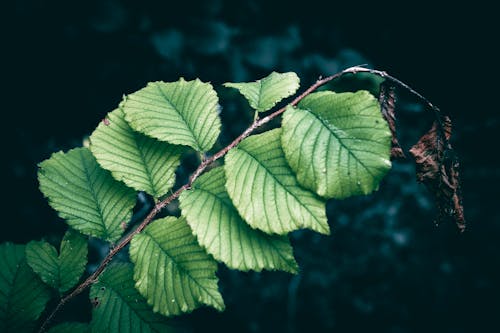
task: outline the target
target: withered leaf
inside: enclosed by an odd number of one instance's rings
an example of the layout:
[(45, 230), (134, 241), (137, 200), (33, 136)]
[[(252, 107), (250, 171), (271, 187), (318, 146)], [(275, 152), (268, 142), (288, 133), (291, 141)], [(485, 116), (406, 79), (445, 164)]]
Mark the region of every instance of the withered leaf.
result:
[(420, 139), (409, 151), (415, 159), (417, 180), (425, 185), (435, 196), (439, 213), (437, 220), (439, 222), (445, 218), (450, 218), (454, 220), (461, 232), (464, 231), (466, 226), (462, 202), (462, 198), (460, 189), (459, 168), (459, 162), (449, 142), (451, 135), (451, 121), (448, 117), (443, 116), (440, 122), (435, 121), (431, 129), (424, 135)]
[(380, 84), (379, 102), (381, 106), (381, 111), (384, 118), (388, 123), (392, 135), (391, 148), (391, 158), (392, 160), (405, 158), (404, 153), (398, 141), (397, 136), (396, 128), (395, 107), (395, 86), (387, 84), (387, 80)]

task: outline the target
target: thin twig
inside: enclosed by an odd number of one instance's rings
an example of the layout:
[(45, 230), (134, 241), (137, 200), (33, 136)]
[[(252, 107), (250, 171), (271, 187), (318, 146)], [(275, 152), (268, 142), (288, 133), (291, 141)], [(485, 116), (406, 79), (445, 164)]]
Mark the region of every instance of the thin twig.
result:
[(363, 72), (367, 72), (381, 77), (398, 85), (406, 90), (420, 99), (426, 104), (435, 112), (440, 113), (440, 109), (434, 105), (426, 98), (408, 85), (400, 80), (388, 74), (387, 72), (358, 66), (354, 66), (345, 70), (354, 73)]
[[(41, 333), (45, 331), (47, 326), (53, 319), (60, 309), (69, 301), (78, 295), (95, 282), (117, 253), (127, 246), (135, 235), (141, 232), (157, 215), (161, 210), (171, 202), (179, 197), (183, 191), (189, 190), (194, 182), (206, 169), (211, 164), (222, 157), (229, 151), (250, 135), (253, 131), (285, 112), (288, 106), (285, 106), (263, 118), (257, 119), (240, 135), (236, 138), (227, 146), (208, 158), (204, 159), (190, 177), (188, 182), (171, 195), (163, 200), (158, 202), (140, 224), (137, 228), (132, 231), (120, 240), (116, 246), (112, 248), (95, 271), (69, 294), (62, 298), (54, 309), (45, 320), (41, 326), (38, 332)], [(367, 72), (384, 78), (402, 87), (422, 100), (439, 116), (440, 110), (431, 103), (423, 96), (401, 81), (383, 71), (375, 70), (359, 66), (355, 66), (346, 69), (333, 75), (319, 79), (312, 85), (293, 100), (288, 105), (296, 106), (301, 100), (321, 86), (346, 74), (355, 74), (361, 72)]]
[(357, 66), (346, 69), (346, 70), (354, 74), (358, 72), (365, 72), (373, 74), (381, 77), (401, 87), (420, 99), (422, 101), (434, 112), (436, 120), (439, 125), (438, 131), (439, 130), (441, 135), (444, 139), (445, 145), (447, 149), (451, 149), (450, 143), (446, 137), (444, 130), (443, 116), (440, 109), (432, 103), (425, 97), (405, 83), (398, 79), (388, 74), (387, 72), (358, 66)]

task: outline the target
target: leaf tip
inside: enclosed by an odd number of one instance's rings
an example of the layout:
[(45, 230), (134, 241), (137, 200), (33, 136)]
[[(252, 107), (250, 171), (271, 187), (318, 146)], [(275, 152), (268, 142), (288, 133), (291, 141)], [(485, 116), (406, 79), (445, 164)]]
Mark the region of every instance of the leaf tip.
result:
[(318, 232), (326, 236), (330, 236), (331, 235), (331, 231), (330, 226), (326, 223), (326, 224), (320, 226), (322, 226), (321, 230), (318, 230)]
[(288, 262), (288, 266), (286, 270), (285, 271), (289, 273), (294, 275), (298, 275), (299, 274), (301, 270), (300, 267), (294, 258)]

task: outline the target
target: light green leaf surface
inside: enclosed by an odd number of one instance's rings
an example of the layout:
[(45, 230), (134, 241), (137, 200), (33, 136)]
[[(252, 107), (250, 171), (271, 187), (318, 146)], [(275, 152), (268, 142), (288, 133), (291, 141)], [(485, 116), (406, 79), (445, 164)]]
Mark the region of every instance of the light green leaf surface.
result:
[[(85, 323), (75, 322), (64, 322), (53, 327), (46, 332), (49, 333), (91, 333), (91, 330), (89, 324)], [(110, 332), (112, 331), (107, 331)]]
[(193, 183), (191, 190), (184, 191), (180, 198), (180, 206), (187, 221), (201, 245), (216, 259), (225, 263), (228, 267), (245, 271), (250, 270), (261, 271), (262, 269), (281, 270), (296, 273), (298, 268), (297, 264), (293, 256), (293, 250), (286, 236), (269, 235), (259, 230), (253, 229), (242, 220), (232, 203), (226, 191), (225, 186), (226, 181), (223, 167), (219, 167), (204, 174)]
[(225, 83), (224, 86), (237, 89), (249, 102), (250, 106), (259, 112), (268, 111), (277, 104), (281, 100), (294, 94), (299, 87), (300, 80), (294, 72), (281, 73), (273, 72), (266, 77), (255, 82), (243, 83)]
[(286, 158), (295, 173), (300, 184), (326, 198), (344, 198), (354, 195), (367, 194), (377, 189), (381, 180), (391, 167), (390, 157), (391, 133), (386, 122), (381, 115), (379, 103), (368, 91), (359, 91), (355, 93), (336, 93), (329, 91), (324, 91), (311, 94), (301, 101), (298, 108), (289, 107), (283, 117), (283, 131), (282, 140)]
[(203, 305), (209, 305), (221, 311), (224, 309), (224, 303), (217, 286), (218, 280), (215, 274), (217, 267), (216, 261), (209, 256), (197, 242), (184, 218), (167, 217), (153, 222), (141, 233), (133, 237), (130, 247), (130, 258), (135, 265), (134, 272), (135, 286), (153, 307), (154, 311), (169, 316), (189, 312)]
[(173, 328), (169, 324), (169, 320), (165, 317), (155, 313), (152, 310), (145, 300), (134, 287), (133, 272), (133, 265), (125, 263), (114, 264), (107, 268), (99, 278), (98, 282), (92, 285), (90, 292), (90, 300), (93, 305), (91, 326), (93, 333), (117, 332), (127, 333), (174, 332)]
[(60, 254), (58, 254), (56, 249), (50, 244), (44, 241), (32, 241), (27, 244), (26, 249), (26, 258), (29, 265), (41, 278), (47, 284), (53, 288), (57, 289), (61, 294), (65, 292), (76, 285), (84, 271), (87, 261), (87, 255), (88, 251), (87, 244), (87, 239), (74, 230), (68, 230), (63, 238), (60, 248)]
[(126, 97), (122, 105), (128, 122), (135, 130), (154, 138), (174, 144), (189, 146), (198, 151), (205, 152), (212, 148), (219, 135), (221, 125), (217, 109), (218, 97), (210, 83), (204, 83), (199, 80), (186, 81), (182, 77), (179, 81), (167, 83), (163, 82), (151, 82), (144, 88)]
[(31, 269), (26, 263), (25, 254), (25, 246), (8, 243), (2, 243), (0, 246), (0, 332), (32, 332), (35, 322), (38, 319), (50, 297), (50, 290)]
[(125, 115), (121, 109), (117, 109), (107, 115), (105, 121), (101, 122), (90, 138), (90, 149), (103, 169), (109, 170), (116, 179), (139, 191), (144, 191), (156, 198), (166, 194), (175, 183), (175, 171), (180, 163), (180, 158), (183, 150), (181, 146), (168, 144), (146, 136), (133, 130), (125, 120)]
[(268, 233), (284, 234), (302, 228), (308, 228), (324, 234), (330, 234), (325, 211), (325, 202), (319, 199), (315, 194), (300, 187), (285, 159), (281, 146), (281, 129), (275, 129), (265, 133), (248, 137), (226, 155), (225, 162), (225, 170), (227, 179), (226, 186), (229, 196), (242, 217), (253, 227)]
[(49, 203), (70, 226), (84, 234), (101, 238), (113, 242), (120, 238), (123, 232), (121, 223), (129, 220), (136, 201), (136, 195), (134, 191), (114, 179), (108, 171), (101, 168), (90, 151), (86, 148), (76, 148), (65, 153), (59, 152), (52, 155), (50, 159), (43, 161), (40, 165), (38, 176), (41, 191), (48, 198)]

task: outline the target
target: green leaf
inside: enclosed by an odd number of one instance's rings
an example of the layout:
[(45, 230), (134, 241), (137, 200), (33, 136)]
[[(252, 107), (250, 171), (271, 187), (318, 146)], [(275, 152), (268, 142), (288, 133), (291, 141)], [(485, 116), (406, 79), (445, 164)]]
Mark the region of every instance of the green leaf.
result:
[(153, 222), (141, 233), (134, 236), (130, 245), (130, 257), (135, 266), (134, 272), (135, 286), (153, 307), (154, 311), (169, 316), (190, 312), (203, 304), (211, 306), (221, 311), (224, 309), (224, 303), (217, 286), (218, 280), (215, 274), (217, 267), (216, 261), (211, 258), (197, 242), (184, 218), (167, 217)]
[(228, 193), (241, 216), (253, 227), (268, 233), (284, 234), (302, 228), (308, 228), (324, 234), (330, 234), (325, 211), (325, 202), (321, 200), (314, 194), (300, 187), (285, 159), (281, 146), (281, 129), (275, 129), (265, 133), (248, 137), (226, 155), (225, 162), (225, 170), (227, 179), (226, 186)]
[(90, 327), (87, 323), (73, 322), (66, 322), (59, 324), (49, 329), (47, 333), (69, 333), (67, 332), (76, 333), (91, 333), (91, 331)]
[(59, 290), (60, 284), (59, 263), (57, 250), (50, 244), (44, 241), (31, 241), (26, 246), (26, 258), (28, 265), (32, 268), (34, 272), (38, 274), (43, 281), (51, 287)]
[(210, 83), (204, 83), (199, 80), (186, 81), (182, 77), (179, 81), (167, 83), (163, 82), (151, 82), (144, 88), (126, 97), (123, 104), (123, 109), (126, 115), (126, 119), (135, 130), (154, 138), (174, 144), (189, 146), (198, 151), (205, 152), (212, 148), (219, 135), (221, 125), (217, 110), (218, 104), (218, 97)]
[(49, 203), (70, 226), (84, 234), (101, 238), (113, 242), (120, 238), (123, 232), (121, 223), (129, 220), (136, 201), (136, 196), (134, 191), (112, 177), (110, 173), (99, 166), (94, 157), (87, 148), (76, 148), (66, 153), (60, 152), (53, 154), (51, 158), (40, 163), (38, 177), (40, 184), (40, 189), (48, 199)]
[(386, 122), (382, 117), (378, 101), (366, 91), (359, 91), (355, 93), (336, 93), (329, 91), (324, 91), (311, 94), (301, 101), (298, 108), (289, 107), (283, 117), (283, 131), (282, 140), (286, 158), (295, 173), (300, 184), (326, 198), (344, 198), (354, 195), (367, 194), (377, 189), (381, 180), (391, 167), (390, 157), (391, 133)]
[(100, 124), (90, 137), (90, 149), (103, 169), (109, 170), (116, 179), (139, 191), (144, 191), (156, 198), (160, 197), (168, 192), (175, 183), (175, 171), (180, 163), (180, 158), (183, 150), (181, 146), (171, 145), (146, 136), (133, 130), (125, 120), (125, 115), (121, 109), (117, 109), (107, 115), (106, 119)]
[(60, 260), (61, 290), (64, 291), (76, 285), (76, 284), (80, 279), (85, 270), (87, 262), (88, 249), (87, 242), (87, 238), (73, 230), (68, 230), (62, 240), (60, 247), (59, 262)]
[(35, 322), (39, 317), (50, 297), (50, 290), (39, 278), (26, 263), (25, 256), (25, 246), (8, 243), (2, 243), (0, 246), (0, 332), (30, 332), (34, 327)]
[(255, 82), (243, 83), (225, 83), (224, 86), (237, 89), (248, 100), (251, 107), (259, 112), (263, 112), (269, 110), (277, 104), (281, 100), (294, 94), (299, 87), (300, 78), (293, 72), (281, 73), (273, 72), (266, 77)]
[(114, 264), (107, 268), (99, 278), (98, 282), (92, 285), (90, 292), (90, 300), (93, 305), (91, 326), (93, 333), (102, 332), (108, 332), (133, 333), (138, 332), (142, 333), (157, 332), (172, 332), (173, 330), (167, 318), (158, 314), (154, 313), (143, 297), (138, 292), (134, 287), (133, 272), (133, 265), (125, 263)]
[(87, 261), (88, 248), (87, 247), (87, 240), (77, 232), (72, 230), (68, 230), (62, 240), (59, 255), (54, 247), (45, 241), (32, 241), (27, 244), (26, 249), (26, 257), (29, 265), (41, 278), (44, 282), (53, 288), (57, 289), (61, 294), (65, 292), (76, 285), (84, 271)]
[(226, 191), (225, 186), (226, 181), (223, 167), (218, 167), (199, 177), (193, 184), (191, 190), (184, 191), (179, 199), (182, 212), (199, 242), (216, 259), (221, 261), (231, 268), (245, 271), (250, 270), (275, 269), (296, 273), (298, 268), (297, 264), (293, 256), (293, 250), (286, 236), (269, 235), (261, 231), (250, 228), (241, 218), (232, 203)]

